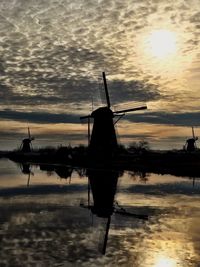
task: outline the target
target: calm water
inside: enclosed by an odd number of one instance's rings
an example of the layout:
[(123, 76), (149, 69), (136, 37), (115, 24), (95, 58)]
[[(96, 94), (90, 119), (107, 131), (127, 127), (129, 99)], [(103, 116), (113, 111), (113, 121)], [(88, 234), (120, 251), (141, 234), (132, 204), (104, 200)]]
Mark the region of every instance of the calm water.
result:
[[(0, 160), (0, 266), (106, 266), (162, 267), (200, 267), (200, 180), (187, 177), (178, 177), (167, 175), (144, 174), (124, 172), (116, 175), (118, 179), (114, 203), (115, 211), (124, 211), (120, 214), (114, 211), (111, 219), (105, 256), (102, 251), (108, 219), (96, 216), (91, 206), (94, 206), (93, 199), (95, 190), (94, 179), (88, 192), (88, 179), (85, 175), (87, 171), (57, 166), (21, 166), (7, 160)], [(133, 214), (144, 214), (150, 216), (148, 221), (141, 220), (133, 216)], [(106, 200), (106, 190), (101, 192), (100, 200), (105, 204)], [(99, 171), (101, 177), (105, 174)]]

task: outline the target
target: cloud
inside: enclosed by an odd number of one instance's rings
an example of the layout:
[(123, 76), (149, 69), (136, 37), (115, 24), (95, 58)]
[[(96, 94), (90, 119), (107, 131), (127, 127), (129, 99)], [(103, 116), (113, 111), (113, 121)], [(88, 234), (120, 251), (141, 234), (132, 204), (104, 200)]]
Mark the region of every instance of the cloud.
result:
[(70, 188), (68, 187), (61, 187), (58, 185), (47, 185), (43, 186), (33, 186), (29, 189), (31, 190), (26, 190), (28, 189), (24, 187), (12, 188), (8, 188), (0, 189), (0, 196), (9, 197), (15, 195), (15, 196), (20, 195), (39, 195), (43, 193), (44, 194), (50, 194), (54, 193), (54, 194), (58, 193), (61, 194), (65, 194), (69, 192), (72, 193), (79, 192), (81, 193), (86, 190), (86, 186), (82, 185), (72, 186)]
[(109, 91), (114, 103), (112, 104), (119, 104), (128, 101), (134, 102), (143, 101), (150, 101), (157, 100), (163, 97), (158, 91), (156, 85), (151, 84), (147, 82), (146, 83), (142, 81), (129, 81), (125, 82), (121, 80), (115, 80), (111, 82), (109, 82)]
[[(124, 119), (130, 122), (156, 124), (170, 125), (181, 126), (200, 126), (200, 122), (199, 120), (200, 116), (200, 112), (182, 112), (178, 113), (162, 112), (157, 111), (151, 112), (146, 111), (142, 113), (127, 113)], [(82, 113), (73, 114), (61, 113), (34, 112), (15, 111), (7, 109), (8, 110), (0, 110), (0, 118), (3, 120), (10, 120), (14, 121), (34, 123), (45, 124), (64, 124), (62, 123), (69, 124), (80, 124), (81, 122), (80, 118), (82, 115)], [(118, 101), (120, 98), (120, 93), (117, 97)]]
[[(127, 192), (132, 193), (139, 194), (143, 192), (145, 187), (145, 194), (157, 196), (155, 195), (162, 195), (162, 196), (170, 194), (177, 194), (177, 192), (180, 194), (188, 196), (195, 194), (197, 195), (199, 194), (199, 190), (196, 186), (196, 188), (192, 188), (191, 186), (186, 186), (186, 184), (177, 183), (175, 187), (174, 184), (172, 184), (168, 183), (170, 184), (150, 185), (147, 186), (143, 185), (135, 185), (134, 187), (130, 187), (127, 189)], [(178, 174), (177, 176), (179, 176)]]
[[(198, 55), (200, 38), (199, 29), (199, 4), (197, 0), (187, 1), (146, 1), (109, 1), (103, 0), (83, 1), (77, 0), (73, 2), (68, 0), (54, 1), (14, 0), (8, 1), (2, 0), (0, 4), (0, 21), (1, 25), (0, 48), (0, 85), (0, 117), (4, 119), (42, 123), (78, 123), (78, 116), (89, 112), (93, 96), (94, 107), (99, 106), (99, 80), (102, 70), (106, 72), (112, 105), (116, 105), (134, 101), (138, 102), (149, 101), (160, 107), (165, 108), (166, 112), (149, 113), (127, 116), (128, 121), (181, 125), (199, 125), (198, 116), (199, 105), (197, 87), (199, 79), (197, 74), (200, 64), (197, 59), (194, 70), (192, 63)], [(144, 52), (141, 45), (150, 32), (158, 28), (166, 28), (176, 32), (179, 47), (177, 56), (168, 64), (164, 62), (158, 62)], [(188, 113), (180, 112), (180, 107), (187, 107)]]
[[(46, 109), (48, 112), (48, 106), (55, 105), (59, 107), (59, 105), (65, 105), (66, 112), (70, 109), (67, 105), (73, 104), (77, 107), (86, 104), (91, 104), (92, 98), (93, 96), (93, 100), (100, 103), (99, 92), (101, 95), (102, 100), (105, 105), (105, 95), (103, 83), (101, 77), (101, 81), (96, 78), (95, 82), (86, 78), (80, 78), (77, 80), (58, 77), (52, 77), (38, 78), (38, 88), (35, 87), (33, 77), (26, 80), (27, 76), (22, 73), (19, 76), (18, 82), (23, 81), (20, 85), (20, 89), (16, 90), (13, 86), (7, 87), (9, 86), (3, 84), (0, 86), (1, 92), (0, 104), (14, 105), (19, 108), (26, 106), (27, 110), (32, 108), (34, 106), (46, 105)], [(157, 90), (157, 86), (148, 82), (138, 81), (108, 80), (108, 86), (111, 99), (113, 104), (118, 104), (129, 101), (150, 101), (157, 100), (163, 97)], [(46, 88), (48, 84), (48, 89)], [(84, 109), (84, 106), (81, 108)]]
[(177, 113), (159, 112), (146, 112), (142, 114), (127, 115), (125, 118), (129, 121), (132, 122), (140, 122), (154, 124), (172, 125), (177, 126), (200, 126), (200, 119), (199, 121), (200, 116), (200, 112), (182, 113)]
[(79, 117), (74, 115), (59, 114), (55, 114), (36, 112), (23, 112), (8, 110), (4, 110), (6, 111), (0, 111), (0, 118), (2, 119), (18, 121), (22, 122), (26, 122), (28, 121), (32, 123), (52, 123), (50, 124), (57, 123), (80, 123), (80, 119)]

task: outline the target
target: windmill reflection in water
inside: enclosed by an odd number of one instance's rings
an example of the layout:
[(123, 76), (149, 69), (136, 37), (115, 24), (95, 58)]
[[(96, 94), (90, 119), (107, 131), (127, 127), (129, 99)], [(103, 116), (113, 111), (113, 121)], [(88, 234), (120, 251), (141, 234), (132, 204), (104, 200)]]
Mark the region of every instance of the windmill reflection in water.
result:
[(32, 167), (30, 163), (22, 162), (18, 164), (20, 165), (19, 166), (20, 168), (22, 173), (26, 175), (27, 175), (27, 187), (29, 187), (30, 183), (30, 177), (33, 176), (34, 176), (34, 174), (32, 170), (31, 171), (31, 167)]
[[(111, 169), (107, 168), (103, 169), (94, 168), (90, 168), (87, 170), (88, 182), (88, 205), (81, 204), (82, 207), (87, 208), (95, 215), (100, 218), (106, 219), (106, 223), (105, 232), (102, 244), (100, 244), (100, 252), (105, 255), (107, 246), (108, 236), (111, 222), (111, 218), (114, 212), (115, 213), (125, 216), (129, 216), (133, 218), (144, 220), (148, 220), (148, 215), (136, 214), (128, 212), (123, 208), (116, 205), (115, 198), (117, 187), (118, 178), (122, 175), (119, 171), (115, 171)], [(93, 201), (91, 201), (90, 194), (92, 193)]]
[[(81, 207), (89, 209), (95, 216), (105, 219), (105, 227), (103, 237), (103, 241), (100, 245), (100, 252), (105, 255), (111, 221), (111, 216), (115, 213), (119, 214), (123, 216), (127, 216), (138, 219), (144, 220), (148, 220), (148, 215), (136, 214), (128, 212), (117, 204), (116, 205), (115, 196), (117, 188), (118, 178), (123, 175), (123, 171), (117, 171), (110, 168), (102, 168), (74, 169), (68, 166), (60, 166), (44, 164), (34, 166), (39, 166), (41, 171), (45, 171), (50, 174), (51, 172), (55, 172), (61, 179), (69, 179), (69, 183), (71, 182), (71, 178), (73, 170), (75, 170), (81, 176), (88, 176), (88, 196), (87, 205), (80, 204)], [(30, 177), (34, 174), (32, 170), (32, 166), (28, 163), (24, 163), (19, 165), (21, 169), (22, 173), (28, 175), (27, 186), (28, 188), (30, 185)], [(91, 201), (91, 193), (92, 197), (93, 201)]]
[(72, 173), (74, 169), (70, 166), (62, 165), (42, 164), (38, 164), (40, 163), (34, 164), (33, 163), (31, 164), (26, 162), (22, 162), (17, 165), (19, 166), (22, 173), (28, 176), (27, 181), (27, 187), (31, 186), (30, 185), (31, 176), (34, 176), (34, 172), (32, 170), (33, 166), (39, 166), (39, 167), (41, 171), (45, 171), (49, 176), (54, 173), (56, 173), (59, 178), (62, 179), (68, 180), (69, 185), (71, 182)]

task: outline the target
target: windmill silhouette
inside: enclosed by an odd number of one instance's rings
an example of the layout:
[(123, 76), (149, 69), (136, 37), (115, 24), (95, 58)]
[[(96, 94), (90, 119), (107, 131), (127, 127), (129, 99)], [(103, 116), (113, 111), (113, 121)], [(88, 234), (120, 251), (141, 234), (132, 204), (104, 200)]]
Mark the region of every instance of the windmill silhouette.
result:
[(196, 142), (198, 139), (199, 138), (195, 136), (194, 128), (192, 125), (192, 138), (190, 138), (186, 140), (185, 149), (190, 152), (193, 151), (195, 151), (197, 148)]
[[(118, 146), (115, 128), (115, 124), (127, 113), (139, 110), (147, 109), (147, 105), (132, 108), (128, 109), (124, 109), (116, 111), (112, 111), (111, 106), (109, 94), (107, 84), (105, 72), (102, 73), (103, 78), (106, 100), (106, 106), (101, 107), (95, 110), (90, 114), (86, 116), (81, 117), (80, 119), (88, 119), (88, 136), (89, 154), (93, 160), (99, 159), (103, 159), (105, 161), (112, 158), (116, 151)], [(91, 117), (93, 120), (93, 125), (92, 134), (90, 134), (90, 121)], [(118, 115), (118, 118), (114, 123), (113, 118)]]
[(22, 140), (21, 147), (20, 145), (20, 150), (25, 153), (28, 153), (32, 151), (33, 150), (32, 143), (32, 142), (35, 138), (31, 136), (30, 130), (28, 126), (28, 137)]

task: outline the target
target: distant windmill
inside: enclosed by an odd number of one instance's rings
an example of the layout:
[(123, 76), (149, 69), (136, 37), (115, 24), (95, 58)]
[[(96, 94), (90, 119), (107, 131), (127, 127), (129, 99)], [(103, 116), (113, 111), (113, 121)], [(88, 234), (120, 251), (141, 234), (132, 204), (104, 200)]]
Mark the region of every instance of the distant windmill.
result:
[(192, 125), (192, 138), (190, 138), (186, 140), (185, 149), (188, 151), (195, 151), (197, 148), (196, 142), (198, 139), (199, 138), (195, 136), (194, 128)]
[(28, 126), (28, 138), (23, 139), (21, 144), (20, 149), (22, 152), (28, 153), (32, 151), (33, 150), (32, 143), (32, 142), (35, 138), (31, 136), (30, 130)]
[[(106, 159), (111, 158), (113, 154), (116, 150), (118, 145), (117, 140), (115, 129), (115, 125), (126, 113), (141, 110), (147, 109), (146, 105), (138, 107), (133, 108), (114, 111), (111, 110), (111, 105), (107, 85), (105, 73), (103, 71), (102, 75), (103, 77), (105, 93), (107, 105), (99, 108), (95, 110), (89, 115), (81, 117), (81, 119), (88, 119), (88, 141), (90, 154), (94, 159), (97, 158)], [(93, 126), (92, 133), (90, 136), (90, 119), (93, 118)], [(113, 118), (118, 115), (118, 119), (114, 123)]]

